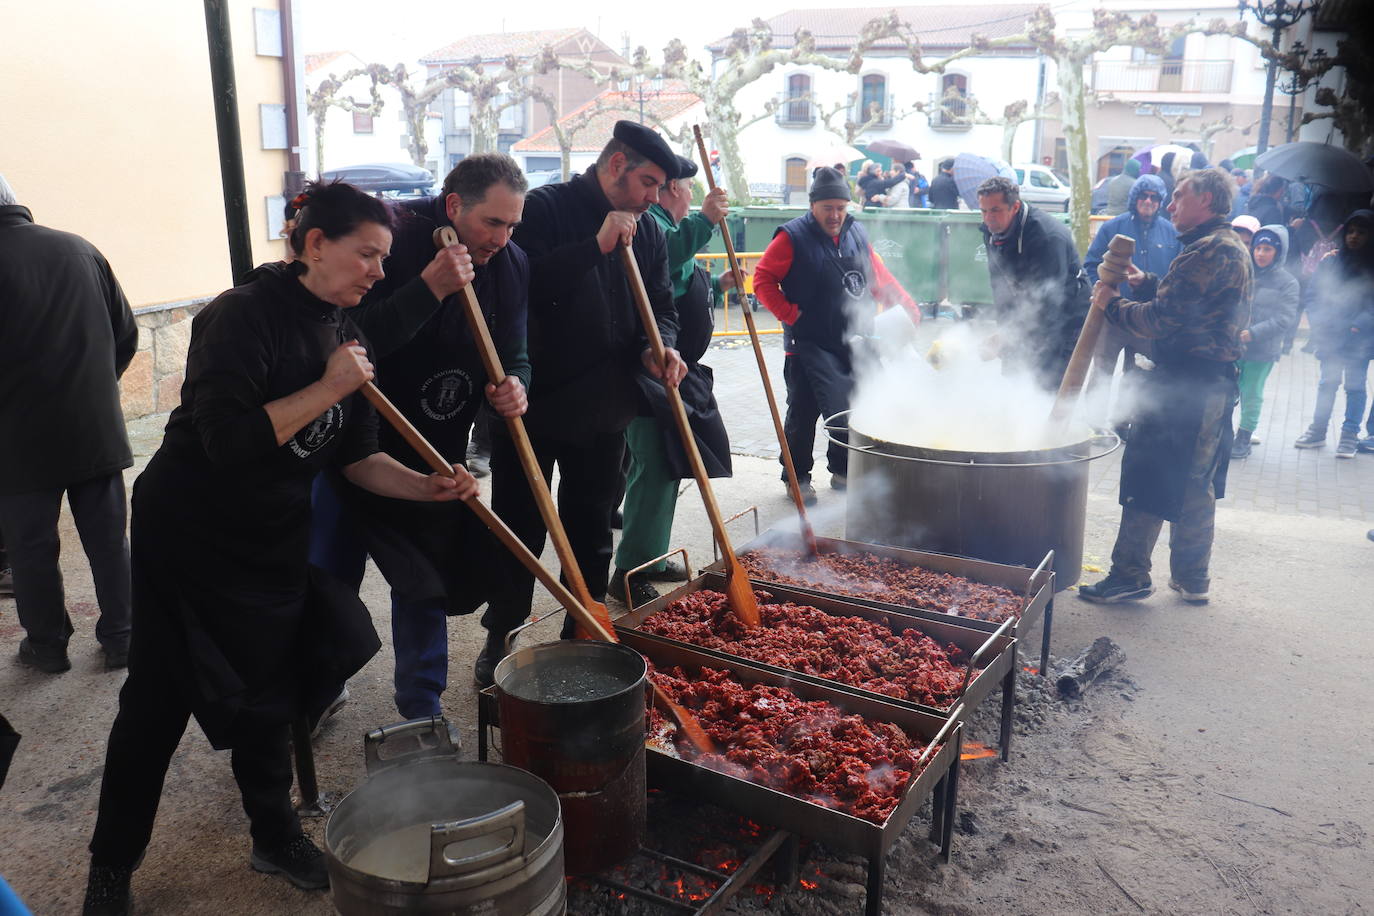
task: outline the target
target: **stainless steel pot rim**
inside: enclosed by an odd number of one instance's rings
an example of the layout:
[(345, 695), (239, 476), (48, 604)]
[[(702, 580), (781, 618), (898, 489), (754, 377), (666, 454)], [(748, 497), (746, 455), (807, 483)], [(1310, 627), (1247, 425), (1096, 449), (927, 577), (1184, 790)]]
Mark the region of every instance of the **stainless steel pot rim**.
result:
[[(561, 640), (553, 643), (542, 643), (526, 647), (511, 653), (496, 666), (494, 686), (499, 696), (504, 695), (521, 702), (541, 706), (569, 706), (591, 703), (601, 703), (621, 697), (631, 691), (642, 690), (648, 675), (648, 664), (641, 654), (619, 644), (590, 640)], [(594, 652), (607, 651), (635, 656), (643, 666), (643, 672), (620, 689), (588, 700), (562, 700), (543, 698), (532, 698), (505, 689), (503, 684), (518, 667), (513, 661), (522, 655), (530, 657), (540, 654), (579, 654), (583, 650), (590, 650)]]
[[(889, 459), (959, 468), (1021, 468), (1054, 467), (1095, 460), (1111, 454), (1124, 443), (1115, 431), (1104, 429), (1096, 430), (1092, 436), (1081, 442), (1060, 448), (1066, 450), (1101, 441), (1109, 443), (1100, 451), (1084, 455), (1069, 454), (1069, 457), (1054, 460), (1031, 462), (1012, 462), (954, 461), (895, 454), (879, 450), (872, 446), (857, 446), (836, 437), (833, 431), (849, 429), (848, 425), (835, 425), (835, 421), (848, 417), (852, 410), (844, 410), (824, 419), (826, 435), (830, 442), (851, 451)], [(985, 453), (992, 455), (1007, 453)]]

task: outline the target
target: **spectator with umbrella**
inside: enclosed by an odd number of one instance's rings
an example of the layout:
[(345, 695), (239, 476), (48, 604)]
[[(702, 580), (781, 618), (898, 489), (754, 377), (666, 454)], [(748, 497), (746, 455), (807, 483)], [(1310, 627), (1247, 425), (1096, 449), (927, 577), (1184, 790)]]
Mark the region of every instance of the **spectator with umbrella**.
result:
[(939, 172), (930, 184), (928, 197), (930, 208), (951, 210), (959, 208), (959, 191), (953, 176), (954, 159), (945, 159), (938, 164)]

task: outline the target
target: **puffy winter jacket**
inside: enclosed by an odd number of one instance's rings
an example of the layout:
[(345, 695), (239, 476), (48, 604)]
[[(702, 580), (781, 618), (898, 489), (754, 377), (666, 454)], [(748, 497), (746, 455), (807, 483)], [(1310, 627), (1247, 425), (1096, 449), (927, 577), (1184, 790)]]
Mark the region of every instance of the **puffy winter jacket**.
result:
[(1276, 257), (1269, 267), (1261, 268), (1256, 264), (1254, 270), (1255, 281), (1248, 330), (1252, 339), (1244, 346), (1244, 359), (1259, 362), (1276, 362), (1280, 357), (1283, 340), (1297, 317), (1299, 294), (1299, 283), (1284, 267), (1289, 235), (1285, 227), (1278, 225), (1263, 226), (1254, 236), (1251, 247), (1267, 242), (1277, 249)]

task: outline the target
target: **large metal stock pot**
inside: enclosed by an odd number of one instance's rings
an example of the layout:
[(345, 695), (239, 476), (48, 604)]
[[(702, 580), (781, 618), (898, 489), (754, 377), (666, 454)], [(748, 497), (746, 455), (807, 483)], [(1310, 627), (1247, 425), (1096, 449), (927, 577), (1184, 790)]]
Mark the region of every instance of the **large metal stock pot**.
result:
[[(1011, 565), (1034, 567), (1052, 549), (1057, 591), (1078, 583), (1081, 571), (1089, 464), (1120, 447), (1120, 438), (1107, 431), (1066, 446), (1018, 452), (965, 452), (921, 447), (878, 439), (850, 426), (848, 443), (832, 440), (850, 449), (846, 517), (846, 539), (957, 555)], [(844, 429), (849, 411), (825, 420), (829, 429)]]
[(557, 916), (566, 910), (566, 887), (563, 871), (563, 828), (557, 796), (544, 781), (508, 765), (458, 761), (442, 718), (415, 720), (375, 730), (364, 737), (368, 780), (345, 798), (331, 814), (324, 838), (334, 906), (344, 916), (409, 913), (466, 916)]

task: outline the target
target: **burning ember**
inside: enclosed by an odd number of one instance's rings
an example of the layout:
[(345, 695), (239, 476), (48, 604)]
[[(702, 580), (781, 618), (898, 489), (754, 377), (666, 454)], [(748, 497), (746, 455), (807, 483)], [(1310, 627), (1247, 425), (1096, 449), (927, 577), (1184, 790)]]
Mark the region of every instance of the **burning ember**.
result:
[[(692, 756), (692, 749), (675, 749), (696, 763), (881, 825), (895, 809), (909, 780), (915, 774), (924, 745), (895, 725), (849, 714), (825, 701), (806, 701), (786, 689), (759, 684), (743, 684), (722, 670), (703, 668), (689, 676), (678, 667), (658, 672), (656, 681), (670, 697), (694, 713), (722, 753)], [(650, 711), (650, 736), (664, 733), (663, 716), (655, 709)]]
[(792, 670), (829, 679), (890, 697), (940, 708), (956, 702), (964, 683), (965, 669), (958, 662), (965, 653), (953, 644), (943, 647), (916, 628), (898, 632), (861, 617), (839, 617), (810, 606), (770, 603), (771, 595), (757, 590), (763, 625), (747, 629), (730, 609), (725, 594), (704, 589), (677, 600), (639, 625), (642, 631)]
[(831, 593), (999, 623), (1021, 612), (1022, 599), (1009, 589), (975, 582), (964, 577), (930, 570), (867, 553), (823, 553), (816, 557), (809, 557), (796, 550), (764, 547), (741, 554), (738, 558), (751, 576), (775, 582), (822, 590)]
[(961, 761), (984, 759), (998, 756), (998, 752), (996, 749), (980, 743), (966, 740), (963, 744), (963, 748), (960, 757)]

